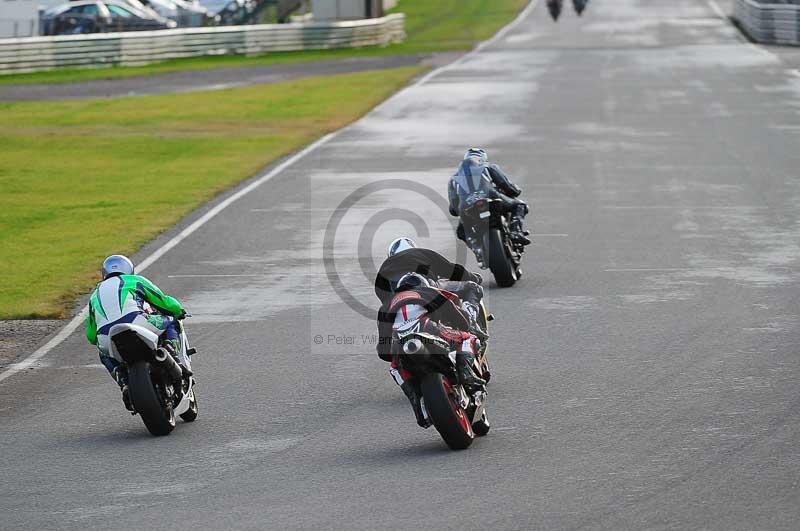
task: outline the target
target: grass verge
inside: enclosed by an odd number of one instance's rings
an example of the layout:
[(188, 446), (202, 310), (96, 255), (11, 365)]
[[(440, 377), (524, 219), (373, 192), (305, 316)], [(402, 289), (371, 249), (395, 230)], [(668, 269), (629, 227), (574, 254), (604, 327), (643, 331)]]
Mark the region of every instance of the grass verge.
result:
[(0, 104), (0, 318), (65, 317), (75, 299), (88, 291), (97, 279), (97, 267), (104, 256), (112, 252), (134, 253), (143, 244), (218, 193), (251, 176), (267, 164), (358, 118), (421, 72), (419, 66), (318, 78), (227, 90), (118, 99)]
[(486, 39), (507, 23), (527, 4), (529, 0), (400, 0), (399, 5), (391, 11), (405, 13), (407, 38), (404, 42), (384, 47), (294, 52), (278, 52), (255, 57), (233, 56), (215, 56), (172, 60), (140, 67), (116, 67), (92, 69), (62, 69), (39, 73), (0, 75), (0, 84), (59, 83), (121, 78), (181, 71), (228, 67), (270, 65), (350, 58), (392, 55), (406, 55), (470, 49), (478, 42)]

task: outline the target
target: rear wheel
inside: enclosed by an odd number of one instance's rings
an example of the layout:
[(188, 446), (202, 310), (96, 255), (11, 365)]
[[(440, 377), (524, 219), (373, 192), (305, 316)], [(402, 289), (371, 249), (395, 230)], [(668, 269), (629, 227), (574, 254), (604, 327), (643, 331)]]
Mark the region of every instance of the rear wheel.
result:
[(489, 255), (488, 260), (489, 267), (493, 274), (499, 287), (509, 287), (514, 285), (517, 279), (516, 268), (511, 259), (502, 238), (500, 230), (496, 229), (492, 229), (487, 232), (485, 236), (485, 248)]
[(452, 449), (456, 450), (465, 449), (470, 446), (475, 437), (472, 427), (466, 413), (455, 399), (455, 392), (446, 378), (441, 373), (432, 373), (425, 376), (421, 386), (424, 404), (434, 425), (447, 445)]
[(149, 362), (138, 362), (129, 368), (129, 384), (131, 400), (135, 410), (141, 417), (145, 425), (150, 433), (157, 436), (167, 435), (174, 429), (176, 422), (173, 408), (162, 403), (151, 377), (151, 368)]

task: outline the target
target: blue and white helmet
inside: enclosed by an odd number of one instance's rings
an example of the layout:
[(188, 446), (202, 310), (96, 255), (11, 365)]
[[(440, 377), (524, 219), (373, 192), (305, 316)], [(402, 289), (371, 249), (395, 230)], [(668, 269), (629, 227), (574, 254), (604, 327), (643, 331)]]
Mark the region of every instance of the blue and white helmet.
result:
[(405, 237), (401, 237), (394, 240), (390, 245), (388, 253), (388, 256), (391, 257), (400, 252), (409, 249), (416, 248), (415, 242), (410, 238)]
[(122, 255), (111, 255), (104, 260), (101, 269), (101, 273), (104, 280), (113, 275), (118, 275), (123, 274), (130, 275), (134, 274), (134, 264), (130, 259)]
[(472, 158), (478, 159), (480, 164), (484, 165), (488, 164), (488, 155), (484, 149), (472, 147), (465, 152), (464, 159), (465, 160)]

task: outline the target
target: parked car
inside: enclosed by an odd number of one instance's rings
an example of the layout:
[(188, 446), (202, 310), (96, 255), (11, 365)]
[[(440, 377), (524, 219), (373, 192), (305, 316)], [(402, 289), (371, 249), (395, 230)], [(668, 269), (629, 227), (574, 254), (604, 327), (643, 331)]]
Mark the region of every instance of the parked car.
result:
[(254, 0), (200, 0), (201, 5), (206, 8), (209, 14), (214, 20), (216, 24), (223, 25), (235, 25), (247, 23), (255, 13), (258, 7), (258, 3)]
[(107, 1), (84, 0), (60, 5), (45, 11), (42, 16), (42, 34), (49, 35), (82, 34), (103, 32), (152, 30), (173, 28), (177, 26), (176, 22), (160, 16), (153, 12), (147, 12), (136, 8), (127, 3)]
[(137, 4), (153, 10), (161, 16), (175, 21), (181, 27), (197, 27), (205, 25), (209, 15), (206, 9), (199, 5), (186, 0), (124, 0), (138, 8)]

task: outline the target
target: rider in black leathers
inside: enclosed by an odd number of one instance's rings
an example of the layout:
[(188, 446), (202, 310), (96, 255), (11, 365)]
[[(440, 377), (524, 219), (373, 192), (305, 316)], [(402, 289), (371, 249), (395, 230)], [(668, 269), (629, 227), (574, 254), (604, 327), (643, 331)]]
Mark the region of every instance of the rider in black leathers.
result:
[[(456, 357), (456, 368), (460, 383), (474, 387), (487, 383), (472, 371), (476, 341), (488, 339), (488, 335), (483, 331), (477, 321), (483, 292), (481, 285), (482, 277), (465, 269), (462, 265), (451, 262), (437, 252), (427, 249), (418, 248), (410, 238), (397, 238), (390, 246), (388, 257), (381, 266), (375, 279), (375, 292), (382, 304), (377, 317), (379, 338), (376, 347), (379, 358), (391, 363), (390, 374), (410, 401), (419, 425), (426, 428), (431, 424), (421, 410), (419, 383), (412, 380), (409, 374), (398, 367), (397, 351), (393, 347), (393, 328), (398, 312), (393, 300), (399, 291), (413, 290), (428, 313), (427, 326), (436, 334), (458, 347)], [(461, 302), (460, 308), (446, 292), (456, 293)]]
[(480, 274), (471, 272), (459, 264), (451, 262), (438, 253), (430, 249), (418, 248), (412, 239), (404, 237), (395, 239), (390, 246), (388, 257), (380, 267), (375, 280), (375, 292), (381, 303), (378, 318), (379, 341), (377, 347), (379, 357), (386, 361), (391, 361), (391, 328), (394, 318), (387, 315), (386, 308), (395, 293), (398, 280), (408, 273), (418, 273), (436, 283), (437, 287), (456, 293), (462, 301), (461, 307), (479, 338), (484, 339), (488, 336), (481, 328), (477, 322), (480, 302), (483, 297), (482, 278)]
[[(509, 228), (511, 232), (511, 238), (516, 242), (523, 245), (528, 245), (532, 242), (527, 237), (529, 232), (523, 229), (523, 220), (529, 211), (528, 204), (516, 198), (523, 192), (496, 164), (489, 164), (486, 152), (482, 149), (470, 148), (465, 154), (462, 162), (455, 176), (451, 178), (448, 184), (449, 211), (452, 216), (460, 217), (460, 202), (459, 185), (456, 181), (456, 176), (465, 174), (472, 175), (483, 174), (488, 176), (493, 186), (497, 199), (501, 199), (509, 215)], [(465, 240), (464, 226), (460, 221), (457, 230), (457, 238)]]
[(430, 280), (437, 288), (456, 293), (462, 302), (461, 309), (470, 322), (472, 331), (478, 337), (485, 340), (488, 336), (477, 322), (480, 303), (483, 297), (482, 278), (480, 274), (471, 272), (459, 264), (451, 262), (438, 253), (430, 249), (418, 248), (412, 239), (404, 237), (393, 240), (389, 250), (389, 256), (380, 267), (375, 280), (375, 292), (382, 304), (378, 314), (378, 323), (379, 339), (377, 349), (379, 357), (386, 361), (391, 361), (391, 328), (394, 318), (387, 315), (387, 306), (396, 292), (397, 282), (408, 273), (418, 273)]

